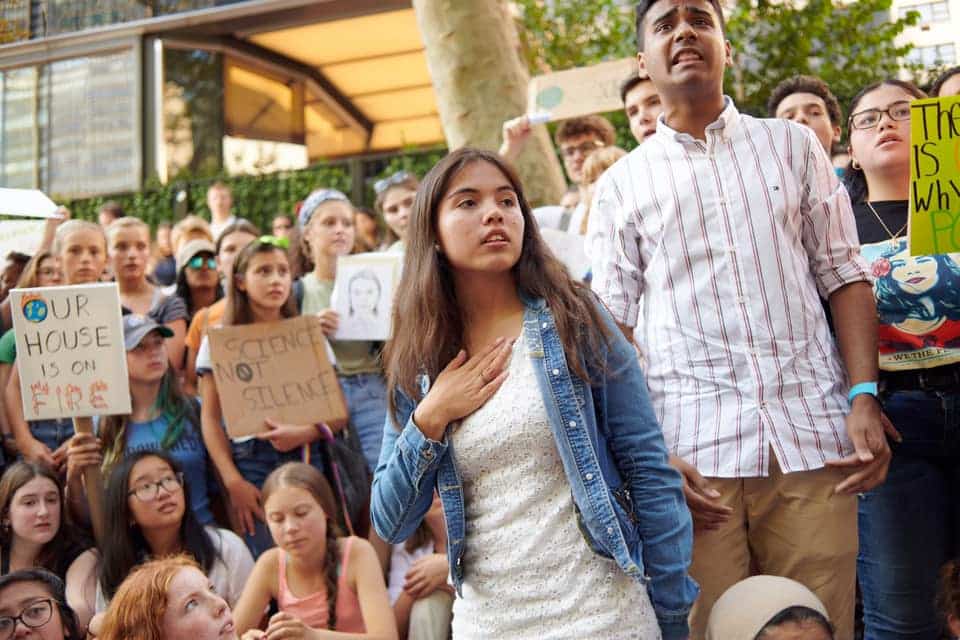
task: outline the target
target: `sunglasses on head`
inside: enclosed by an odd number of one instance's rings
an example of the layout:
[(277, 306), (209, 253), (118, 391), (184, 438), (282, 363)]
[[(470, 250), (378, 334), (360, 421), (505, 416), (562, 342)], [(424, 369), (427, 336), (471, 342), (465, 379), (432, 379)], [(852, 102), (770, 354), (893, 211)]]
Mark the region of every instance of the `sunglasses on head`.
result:
[(378, 180), (374, 183), (374, 192), (379, 196), (391, 187), (399, 185), (413, 178), (413, 176), (410, 172), (404, 171), (399, 171), (386, 178)]
[(290, 244), (289, 239), (270, 235), (265, 235), (258, 238), (258, 243), (268, 244), (285, 250), (289, 249)]
[(213, 270), (217, 268), (216, 259), (213, 257), (209, 257), (205, 258), (201, 255), (196, 255), (188, 261), (187, 266), (192, 269), (199, 270), (206, 264), (207, 268)]

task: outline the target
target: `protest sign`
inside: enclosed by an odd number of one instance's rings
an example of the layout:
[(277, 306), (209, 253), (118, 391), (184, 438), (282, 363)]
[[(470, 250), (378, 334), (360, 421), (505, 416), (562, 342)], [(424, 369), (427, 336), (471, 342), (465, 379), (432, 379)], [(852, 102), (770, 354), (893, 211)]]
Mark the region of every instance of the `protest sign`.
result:
[(943, 254), (960, 252), (960, 96), (918, 100), (911, 103), (911, 169), (909, 235), (909, 249), (912, 256)]
[(331, 307), (339, 313), (339, 325), (334, 338), (338, 340), (357, 340), (384, 341), (390, 338), (393, 298), (402, 267), (402, 254), (378, 253), (364, 253), (338, 257), (337, 275), (331, 297)]
[(620, 97), (620, 87), (629, 76), (638, 74), (638, 63), (635, 57), (618, 60), (537, 76), (531, 79), (528, 88), (527, 114), (549, 113), (550, 120), (555, 121), (585, 115), (619, 110), (623, 108), (623, 103)]
[(10, 296), (24, 415), (27, 420), (121, 414), (129, 414), (131, 409), (118, 289), (115, 283), (96, 284), (12, 290)]
[(543, 227), (540, 231), (542, 237), (557, 259), (561, 261), (567, 268), (572, 278), (576, 280), (582, 280), (589, 273), (591, 265), (584, 248), (584, 236), (575, 233), (571, 233)]
[(54, 217), (58, 206), (41, 191), (33, 189), (22, 189), (0, 188), (0, 214), (4, 215), (21, 217), (44, 218)]
[(333, 426), (345, 424), (349, 416), (336, 373), (327, 356), (326, 341), (318, 317), (307, 315), (276, 322), (210, 328), (209, 335), (213, 372), (228, 433), (232, 437), (248, 436), (268, 431), (264, 421), (268, 418), (287, 424), (312, 424), (323, 422)]
[(41, 220), (2, 220), (0, 224), (0, 257), (8, 255), (12, 250), (29, 255), (33, 255), (39, 247), (43, 238), (46, 223)]

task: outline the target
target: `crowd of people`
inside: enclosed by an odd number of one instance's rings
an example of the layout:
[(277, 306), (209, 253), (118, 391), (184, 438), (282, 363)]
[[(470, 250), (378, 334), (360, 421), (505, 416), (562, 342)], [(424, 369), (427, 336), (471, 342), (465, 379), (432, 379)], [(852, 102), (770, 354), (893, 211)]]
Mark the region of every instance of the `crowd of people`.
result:
[[(531, 208), (514, 167), (535, 127), (525, 115), (505, 123), (500, 151), (454, 150), (421, 179), (402, 171), (375, 182), (375, 211), (360, 209), (343, 193), (318, 184), (294, 211), (278, 213), (266, 234), (235, 210), (229, 186), (217, 181), (207, 191), (211, 220), (193, 216), (154, 228), (110, 202), (93, 221), (57, 219), (34, 256), (8, 255), (2, 290), (115, 281), (119, 294), (131, 413), (95, 417), (94, 433), (76, 432), (70, 419), (26, 420), (8, 299), (0, 308), (0, 417), (6, 462), (0, 483), (0, 638), (129, 640), (486, 638), (935, 639), (960, 636), (960, 579), (957, 477), (960, 448), (960, 255), (910, 256), (906, 239), (910, 177), (910, 102), (922, 97), (960, 95), (960, 67), (945, 72), (927, 92), (896, 78), (864, 86), (844, 112), (828, 85), (812, 76), (789, 77), (772, 90), (766, 119), (743, 114), (721, 88), (731, 52), (717, 1), (650, 0), (637, 6), (638, 73), (620, 90), (636, 149), (619, 149), (611, 123), (599, 114), (563, 120), (554, 135), (571, 187), (557, 207)], [(316, 315), (328, 340), (350, 419), (345, 427), (265, 420), (261, 434), (229, 437), (208, 334), (213, 327), (275, 322), (303, 314)], [(403, 271), (393, 302), (391, 338), (385, 343), (334, 338), (345, 321), (330, 303), (340, 257), (367, 252), (402, 253)], [(591, 266), (587, 279), (575, 280), (540, 232), (545, 228), (579, 237)]]

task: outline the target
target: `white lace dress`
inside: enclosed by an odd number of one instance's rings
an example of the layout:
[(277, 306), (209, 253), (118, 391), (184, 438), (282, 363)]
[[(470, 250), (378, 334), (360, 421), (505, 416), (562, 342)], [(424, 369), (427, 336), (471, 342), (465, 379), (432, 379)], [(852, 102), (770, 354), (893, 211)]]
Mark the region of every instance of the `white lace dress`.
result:
[(578, 528), (571, 492), (552, 433), (532, 365), (521, 338), (517, 340), (509, 366), (510, 373), (501, 389), (482, 407), (454, 429), (450, 440), (464, 487), (466, 528), (463, 595), (454, 602), (453, 640), (484, 639), (639, 639), (649, 640), (661, 638), (651, 602), (643, 586), (625, 574), (614, 562), (592, 553)]

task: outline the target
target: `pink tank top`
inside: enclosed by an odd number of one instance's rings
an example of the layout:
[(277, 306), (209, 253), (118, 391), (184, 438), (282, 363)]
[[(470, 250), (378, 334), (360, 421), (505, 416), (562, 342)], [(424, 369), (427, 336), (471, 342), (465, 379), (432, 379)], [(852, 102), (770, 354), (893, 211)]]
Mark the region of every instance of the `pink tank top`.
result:
[[(303, 597), (297, 597), (290, 592), (286, 577), (286, 554), (281, 551), (279, 555), (278, 604), (281, 611), (295, 615), (312, 628), (327, 629), (329, 620), (328, 610), (327, 593), (325, 588)], [(352, 633), (365, 633), (366, 631), (357, 595), (348, 585), (346, 576), (353, 538), (348, 536), (341, 555), (341, 564), (338, 574), (338, 584), (336, 604), (336, 631)]]

